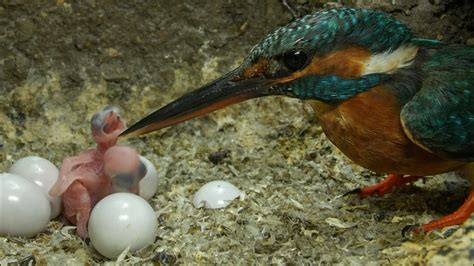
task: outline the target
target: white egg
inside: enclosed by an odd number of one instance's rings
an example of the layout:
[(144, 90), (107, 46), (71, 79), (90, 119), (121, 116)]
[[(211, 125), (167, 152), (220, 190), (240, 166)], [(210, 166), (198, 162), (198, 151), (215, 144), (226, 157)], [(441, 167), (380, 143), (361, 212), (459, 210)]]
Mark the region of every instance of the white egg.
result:
[(33, 183), (18, 175), (3, 172), (0, 176), (0, 236), (17, 236), (32, 237), (45, 229), (49, 221), (51, 210), (50, 205), (42, 190)]
[(18, 160), (13, 164), (9, 170), (10, 173), (14, 174), (19, 175), (31, 181), (37, 185), (42, 189), (45, 194), (51, 205), (51, 219), (56, 217), (60, 214), (61, 210), (61, 197), (53, 197), (49, 195), (49, 191), (54, 184), (57, 180), (59, 175), (59, 171), (57, 167), (52, 163), (46, 159), (36, 156), (29, 156)]
[(193, 205), (197, 208), (204, 207), (211, 209), (223, 208), (230, 204), (230, 202), (241, 195), (242, 193), (239, 189), (230, 183), (225, 181), (213, 181), (208, 183), (203, 186), (195, 193), (193, 201)]
[(128, 247), (131, 252), (141, 249), (154, 242), (158, 225), (154, 210), (144, 199), (134, 194), (128, 193), (114, 193), (101, 200), (92, 210), (88, 225), (88, 229), (91, 242), (98, 252), (112, 260), (118, 256)]
[(154, 165), (146, 158), (140, 155), (140, 159), (145, 166), (147, 171), (145, 176), (139, 183), (139, 195), (145, 199), (148, 200), (154, 196), (155, 195), (158, 188), (158, 180), (159, 182), (157, 170)]

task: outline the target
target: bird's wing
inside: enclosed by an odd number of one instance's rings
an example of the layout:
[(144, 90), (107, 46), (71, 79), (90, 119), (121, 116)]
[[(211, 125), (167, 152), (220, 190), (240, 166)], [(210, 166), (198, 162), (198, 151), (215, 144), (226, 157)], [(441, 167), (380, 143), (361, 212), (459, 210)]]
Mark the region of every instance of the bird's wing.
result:
[(450, 159), (464, 161), (474, 161), (474, 48), (460, 47), (446, 47), (435, 52), (429, 60), (424, 64), (423, 69), (425, 76), (420, 90), (403, 108), (401, 114), (401, 121), (408, 136), (417, 144), (439, 156)]

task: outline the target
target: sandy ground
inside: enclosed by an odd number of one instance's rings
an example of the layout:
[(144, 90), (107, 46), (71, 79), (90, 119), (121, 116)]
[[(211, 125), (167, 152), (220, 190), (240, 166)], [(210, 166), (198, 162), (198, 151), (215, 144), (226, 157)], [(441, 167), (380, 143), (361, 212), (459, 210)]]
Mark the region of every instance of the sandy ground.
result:
[[(158, 216), (159, 232), (155, 243), (142, 251), (125, 256), (122, 261), (130, 263), (231, 264), (375, 264), (439, 264), (473, 265), (474, 218), (462, 225), (444, 229), (409, 240), (401, 236), (401, 230), (406, 224), (423, 223), (453, 211), (461, 204), (468, 191), (468, 182), (454, 174), (430, 177), (382, 198), (339, 197), (348, 190), (379, 181), (383, 177), (350, 163), (323, 135), (311, 108), (301, 100), (273, 97), (249, 101), (144, 137), (121, 141), (133, 146), (158, 167), (160, 178), (158, 193), (151, 202)], [(112, 104), (122, 107), (127, 121), (134, 121), (185, 92), (215, 78), (238, 65), (250, 47), (271, 30), (298, 15), (320, 8), (323, 4), (317, 1), (289, 1), (290, 11), (280, 1), (204, 3), (193, 1), (170, 5), (168, 1), (103, 4), (88, 0), (79, 5), (62, 1), (30, 4), (25, 1), (10, 1), (0, 4), (0, 132), (0, 171), (6, 171), (15, 160), (28, 155), (43, 156), (59, 166), (63, 159), (93, 145), (88, 126), (91, 115), (105, 105)], [(93, 264), (107, 261), (87, 242), (81, 241), (70, 228), (55, 220), (37, 237), (30, 239), (0, 237), (0, 262), (35, 262), (39, 264)], [(373, 1), (366, 5), (390, 12), (409, 24), (420, 35), (461, 43), (472, 41), (472, 7), (469, 3), (409, 1), (393, 4), (389, 1)], [(229, 181), (245, 192), (246, 197), (221, 210), (194, 209), (191, 202), (193, 194), (206, 182), (219, 179)], [(208, 156), (224, 149), (231, 154), (216, 165), (209, 161)], [(356, 0), (351, 5), (362, 5)]]

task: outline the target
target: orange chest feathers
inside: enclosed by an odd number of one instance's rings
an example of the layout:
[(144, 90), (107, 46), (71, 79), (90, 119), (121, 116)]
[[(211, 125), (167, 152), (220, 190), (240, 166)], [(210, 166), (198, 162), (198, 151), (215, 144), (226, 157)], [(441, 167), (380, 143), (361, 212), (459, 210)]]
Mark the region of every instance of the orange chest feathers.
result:
[(336, 146), (347, 156), (356, 163), (375, 172), (386, 173), (418, 175), (433, 175), (450, 171), (460, 166), (459, 162), (448, 161), (440, 158), (424, 150), (412, 142), (405, 134), (400, 121), (400, 114), (401, 108), (393, 94), (382, 87), (378, 86), (366, 92), (357, 95), (335, 106), (330, 106), (317, 102), (311, 102), (313, 107), (320, 117), (320, 122), (323, 130), (331, 142)]

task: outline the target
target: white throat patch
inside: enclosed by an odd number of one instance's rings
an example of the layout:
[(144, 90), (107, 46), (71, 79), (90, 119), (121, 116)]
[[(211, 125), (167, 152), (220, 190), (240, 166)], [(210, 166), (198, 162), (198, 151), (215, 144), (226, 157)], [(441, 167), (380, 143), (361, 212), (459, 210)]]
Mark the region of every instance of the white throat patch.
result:
[(385, 73), (389, 74), (395, 72), (398, 68), (406, 67), (411, 65), (418, 51), (418, 47), (414, 46), (403, 46), (395, 50), (390, 50), (383, 53), (377, 54), (372, 55), (364, 64), (364, 68), (361, 75), (364, 75), (376, 73)]

